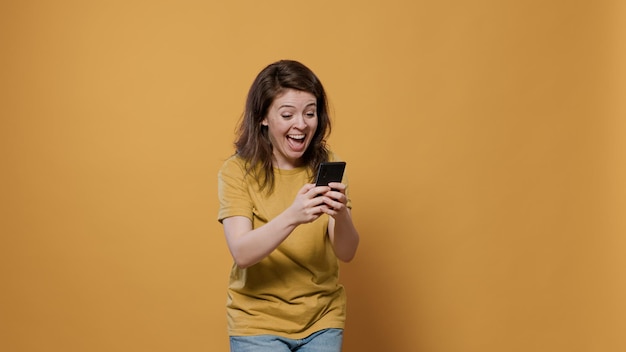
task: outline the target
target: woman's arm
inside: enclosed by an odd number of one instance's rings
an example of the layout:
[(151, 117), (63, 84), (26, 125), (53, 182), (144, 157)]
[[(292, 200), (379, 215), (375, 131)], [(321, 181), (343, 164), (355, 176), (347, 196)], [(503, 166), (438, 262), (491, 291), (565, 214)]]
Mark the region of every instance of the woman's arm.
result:
[(222, 221), (228, 247), (235, 262), (240, 268), (245, 268), (257, 263), (267, 256), (281, 244), (292, 232), (298, 225), (316, 220), (323, 212), (324, 207), (322, 197), (314, 197), (318, 194), (327, 191), (328, 187), (316, 187), (311, 184), (306, 184), (299, 191), (292, 205), (272, 220), (257, 229), (253, 229), (251, 220), (247, 217), (237, 216), (226, 218)]
[(360, 239), (358, 232), (353, 223), (351, 215), (350, 209), (346, 207), (347, 199), (345, 193), (346, 185), (339, 183), (331, 183), (330, 186), (336, 191), (328, 191), (323, 197), (328, 207), (324, 207), (323, 211), (330, 215), (328, 227), (328, 234), (334, 249), (336, 256), (341, 260), (345, 262), (349, 262), (354, 258)]
[(245, 268), (257, 263), (268, 255), (284, 241), (297, 225), (281, 214), (277, 217), (263, 226), (253, 230), (251, 220), (243, 216), (235, 216), (224, 219), (222, 223), (228, 247), (237, 266)]

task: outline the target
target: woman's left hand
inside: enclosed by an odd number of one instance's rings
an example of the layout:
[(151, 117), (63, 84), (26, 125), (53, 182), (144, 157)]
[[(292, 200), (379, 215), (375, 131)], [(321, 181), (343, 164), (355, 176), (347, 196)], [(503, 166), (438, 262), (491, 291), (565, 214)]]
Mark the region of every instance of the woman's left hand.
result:
[(347, 197), (345, 193), (346, 189), (346, 185), (341, 183), (333, 182), (328, 185), (332, 189), (327, 192), (322, 194), (322, 197), (324, 197), (324, 202), (327, 206), (322, 208), (322, 211), (327, 214), (334, 217), (339, 214), (347, 210)]

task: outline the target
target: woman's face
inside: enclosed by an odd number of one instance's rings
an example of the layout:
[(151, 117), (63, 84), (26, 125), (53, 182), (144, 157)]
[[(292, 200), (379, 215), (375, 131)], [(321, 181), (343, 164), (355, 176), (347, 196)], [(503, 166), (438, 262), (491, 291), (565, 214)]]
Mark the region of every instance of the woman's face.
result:
[(274, 166), (281, 169), (292, 169), (301, 165), (301, 158), (309, 145), (317, 128), (318, 123), (317, 108), (317, 100), (313, 94), (306, 92), (292, 89), (288, 89), (276, 97), (269, 108), (266, 116), (262, 122), (263, 125), (268, 127), (268, 134), (273, 147)]

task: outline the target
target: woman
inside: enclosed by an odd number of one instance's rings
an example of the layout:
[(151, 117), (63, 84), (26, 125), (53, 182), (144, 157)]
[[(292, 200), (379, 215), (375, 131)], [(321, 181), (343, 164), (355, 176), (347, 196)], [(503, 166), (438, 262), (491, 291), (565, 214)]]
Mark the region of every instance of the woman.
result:
[(346, 312), (346, 293), (338, 281), (338, 259), (347, 262), (352, 260), (358, 247), (359, 235), (352, 221), (346, 183), (334, 183), (317, 187), (311, 183), (314, 172), (321, 162), (336, 160), (334, 155), (326, 147), (325, 140), (331, 129), (326, 96), (322, 84), (312, 71), (298, 61), (283, 60), (269, 65), (258, 74), (249, 91), (243, 117), (235, 144), (236, 154), (226, 160), (218, 175), (218, 189), (220, 205), (218, 219), (223, 225), (227, 244), (234, 260), (228, 289), (227, 312), (231, 352), (248, 351), (340, 351)]

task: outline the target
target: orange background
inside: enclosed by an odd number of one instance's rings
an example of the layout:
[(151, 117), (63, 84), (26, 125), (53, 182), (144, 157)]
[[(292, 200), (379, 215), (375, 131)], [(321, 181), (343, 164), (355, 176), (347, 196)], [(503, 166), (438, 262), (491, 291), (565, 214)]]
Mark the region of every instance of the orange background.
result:
[(335, 122), (329, 145), (348, 162), (356, 223), (363, 239), (355, 262), (342, 266), (342, 278), (350, 295), (344, 351), (547, 351), (626, 351), (626, 220), (626, 102), (626, 9), (623, 2), (521, 1), (367, 1), (358, 3), (273, 1), (225, 2), (175, 1), (32, 1), (5, 1), (0, 4), (0, 144), (1, 148), (0, 351), (226, 351), (227, 343), (224, 303), (230, 259), (217, 218), (216, 172), (232, 151), (234, 132), (251, 80), (265, 65), (282, 58), (301, 60), (318, 74), (328, 90)]

